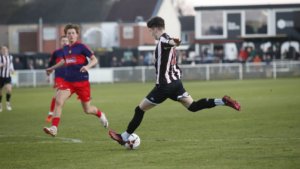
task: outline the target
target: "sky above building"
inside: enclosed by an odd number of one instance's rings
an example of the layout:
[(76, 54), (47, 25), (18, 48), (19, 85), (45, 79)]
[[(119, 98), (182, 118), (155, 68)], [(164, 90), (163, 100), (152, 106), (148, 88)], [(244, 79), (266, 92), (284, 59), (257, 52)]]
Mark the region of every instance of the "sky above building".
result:
[(296, 3), (300, 3), (300, 1), (298, 0), (253, 0), (249, 1), (235, 0), (185, 0), (187, 3), (193, 6), (209, 6), (214, 5), (218, 6), (223, 5), (239, 5), (256, 4), (283, 4)]
[(265, 4), (287, 4), (300, 3), (300, 0), (253, 0), (249, 1), (235, 0), (177, 0), (178, 6), (180, 6), (181, 7), (183, 11), (183, 15), (193, 15), (195, 14), (194, 7), (207, 6), (223, 6), (242, 5), (246, 5)]

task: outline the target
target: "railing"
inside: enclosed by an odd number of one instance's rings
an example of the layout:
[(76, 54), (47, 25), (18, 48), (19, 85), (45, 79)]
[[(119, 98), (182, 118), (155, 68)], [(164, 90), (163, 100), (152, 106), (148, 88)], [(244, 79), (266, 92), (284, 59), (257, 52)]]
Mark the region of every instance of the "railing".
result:
[[(252, 79), (272, 78), (274, 79), (284, 77), (300, 77), (300, 61), (279, 61), (281, 62), (261, 63), (248, 63), (242, 64), (238, 63), (214, 64), (207, 64), (185, 65), (180, 66), (183, 72), (183, 80), (224, 80), (237, 79), (235, 80)], [(105, 83), (128, 82), (143, 82), (154, 81), (155, 75), (155, 70), (153, 66), (146, 67), (145, 65), (140, 67), (125, 67), (103, 68), (96, 68), (89, 71), (91, 83)], [(53, 83), (53, 79), (51, 76), (49, 82), (46, 75), (45, 70), (20, 70), (15, 73), (12, 77), (13, 84), (18, 87), (33, 87), (45, 85), (49, 85)]]

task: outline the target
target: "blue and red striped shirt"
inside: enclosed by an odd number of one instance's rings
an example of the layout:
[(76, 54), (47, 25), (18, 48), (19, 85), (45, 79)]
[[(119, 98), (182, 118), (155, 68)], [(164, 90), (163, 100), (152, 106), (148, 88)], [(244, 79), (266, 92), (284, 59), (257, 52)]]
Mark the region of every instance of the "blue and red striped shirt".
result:
[(90, 58), (93, 54), (93, 53), (88, 47), (83, 44), (79, 42), (75, 42), (75, 43), (71, 45), (67, 45), (63, 47), (63, 50), (65, 62), (65, 78), (64, 76), (65, 81), (72, 82), (76, 82), (85, 81), (89, 79), (89, 75), (88, 72), (80, 72), (80, 69), (84, 66), (88, 64), (88, 59), (86, 58)]
[[(53, 52), (49, 62), (49, 67), (50, 67), (58, 63), (63, 59), (64, 59), (64, 53), (62, 48), (60, 49), (58, 49)], [(55, 78), (58, 77), (64, 78), (65, 72), (65, 67), (59, 67), (61, 68), (57, 68), (55, 71)]]

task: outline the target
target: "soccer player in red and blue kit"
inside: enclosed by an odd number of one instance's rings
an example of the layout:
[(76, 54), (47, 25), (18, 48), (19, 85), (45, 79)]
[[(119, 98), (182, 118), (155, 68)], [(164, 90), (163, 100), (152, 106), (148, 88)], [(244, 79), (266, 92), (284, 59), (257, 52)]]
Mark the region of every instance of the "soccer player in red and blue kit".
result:
[(138, 128), (142, 121), (144, 116), (144, 113), (154, 107), (160, 104), (169, 98), (180, 103), (188, 110), (192, 112), (196, 112), (204, 109), (211, 108), (217, 106), (228, 106), (234, 109), (239, 111), (241, 107), (238, 102), (225, 95), (223, 98), (204, 98), (194, 101), (190, 94), (185, 90), (181, 81), (181, 71), (176, 61), (176, 46), (179, 46), (181, 42), (178, 38), (172, 38), (164, 31), (165, 27), (164, 19), (160, 17), (153, 17), (147, 22), (147, 26), (150, 32), (154, 39), (158, 41), (155, 51), (155, 59), (156, 79), (156, 83), (154, 87), (144, 99), (140, 103), (135, 109), (135, 112), (132, 119), (127, 126), (127, 130), (120, 134), (119, 134), (112, 130), (109, 131), (109, 134), (113, 140), (117, 141), (119, 144), (124, 145), (128, 141), (128, 137)]
[[(53, 116), (52, 121), (52, 127), (44, 127), (44, 132), (52, 136), (56, 136), (61, 115), (63, 106), (66, 100), (74, 93), (76, 93), (81, 101), (82, 107), (85, 113), (97, 116), (104, 127), (107, 128), (108, 126), (108, 121), (104, 113), (90, 103), (90, 87), (88, 70), (99, 62), (91, 50), (83, 44), (78, 41), (80, 30), (79, 26), (74, 24), (69, 24), (65, 26), (64, 31), (69, 40), (69, 45), (63, 47), (64, 57), (60, 62), (51, 67), (46, 69), (47, 74), (51, 73), (56, 69), (64, 65), (65, 65), (65, 72), (64, 81), (63, 85), (58, 87), (58, 91), (56, 97), (55, 107)], [(89, 58), (89, 62), (87, 58)]]
[[(55, 100), (57, 90), (59, 87), (63, 85), (64, 80), (64, 76), (65, 72), (64, 67), (59, 67), (61, 68), (57, 68), (54, 73), (54, 83), (53, 88), (55, 88), (56, 89), (55, 94), (52, 98), (48, 115), (46, 119), (46, 122), (51, 122), (55, 105), (56, 98)], [(54, 51), (50, 59), (49, 63), (49, 67), (50, 67), (60, 62), (64, 57), (63, 46), (68, 45), (69, 43), (68, 37), (64, 35), (60, 37), (60, 44), (61, 48)]]

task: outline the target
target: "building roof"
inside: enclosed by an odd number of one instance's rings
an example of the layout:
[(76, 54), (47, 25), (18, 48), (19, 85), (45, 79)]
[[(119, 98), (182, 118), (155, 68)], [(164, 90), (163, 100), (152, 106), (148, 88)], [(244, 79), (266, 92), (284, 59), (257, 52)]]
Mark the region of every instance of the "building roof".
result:
[(107, 17), (106, 21), (110, 21), (129, 22), (134, 22), (138, 19), (139, 21), (143, 20), (147, 20), (153, 16), (157, 14), (159, 8), (162, 2), (162, 0), (115, 0), (115, 2), (110, 11)]
[(90, 22), (99, 22), (104, 21), (114, 1), (106, 0), (89, 0), (85, 1), (79, 0), (34, 0), (34, 1), (23, 6), (16, 11), (10, 18), (7, 23), (10, 24), (24, 24), (37, 23), (40, 17), (42, 18), (44, 23), (52, 24), (57, 23), (66, 23), (71, 22), (75, 23)]
[(79, 0), (32, 0), (26, 4), (18, 8), (14, 8), (14, 11), (5, 11), (8, 9), (4, 9), (5, 13), (7, 13), (6, 18), (0, 20), (5, 24), (29, 24), (38, 23), (40, 17), (43, 19), (43, 23), (48, 24), (71, 23), (85, 23), (98, 22), (109, 21), (132, 22), (144, 20), (147, 20), (153, 16), (157, 15), (158, 10), (163, 0), (89, 0), (85, 1)]
[(194, 31), (195, 29), (195, 17), (193, 16), (183, 16), (179, 17), (179, 18), (181, 25), (181, 30), (182, 32), (189, 31)]
[(8, 1), (4, 0), (6, 1), (1, 1), (0, 10), (0, 14), (1, 18), (0, 20), (0, 24), (6, 24), (9, 19), (11, 16), (22, 4), (19, 3), (18, 4), (16, 0), (12, 0)]

